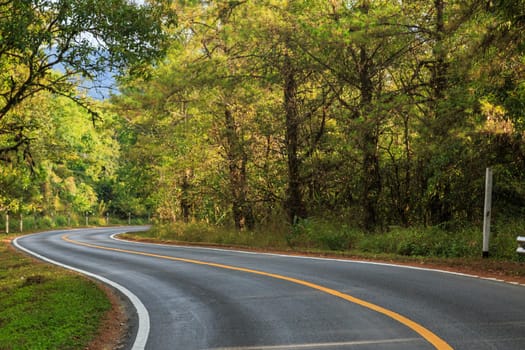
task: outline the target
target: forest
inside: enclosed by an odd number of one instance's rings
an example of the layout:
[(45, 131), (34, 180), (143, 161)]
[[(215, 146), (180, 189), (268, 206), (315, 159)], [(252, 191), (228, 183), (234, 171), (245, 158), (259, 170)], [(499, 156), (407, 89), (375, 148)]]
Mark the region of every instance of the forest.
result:
[[(466, 225), (479, 226), (483, 219), (484, 176), (486, 167), (494, 169), (493, 219), (508, 222), (523, 222), (525, 211), (525, 6), (524, 0), (296, 0), (148, 1), (141, 5), (123, 0), (101, 1), (26, 1), (10, 0), (0, 3), (0, 171), (0, 211), (13, 216), (47, 220), (50, 227), (70, 220), (79, 225), (87, 213), (101, 220), (108, 215), (125, 221), (130, 216), (159, 223), (194, 222), (229, 227), (241, 232), (276, 226), (293, 228), (309, 220), (319, 220), (373, 234), (388, 232), (391, 228), (438, 227), (452, 231)], [(110, 71), (117, 77), (113, 95), (103, 100), (93, 99), (82, 86), (89, 80), (94, 87), (102, 73)]]

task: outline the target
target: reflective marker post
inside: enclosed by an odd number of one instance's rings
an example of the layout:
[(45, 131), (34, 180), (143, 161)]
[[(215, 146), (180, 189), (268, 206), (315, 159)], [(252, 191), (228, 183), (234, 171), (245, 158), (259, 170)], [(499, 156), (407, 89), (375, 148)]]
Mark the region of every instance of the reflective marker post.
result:
[(525, 254), (525, 236), (518, 236), (517, 239), (518, 244), (517, 253), (521, 254)]
[(484, 209), (483, 232), (483, 247), (482, 258), (489, 258), (489, 247), (490, 229), (491, 213), (492, 191), (493, 175), (491, 167), (486, 169), (485, 194)]

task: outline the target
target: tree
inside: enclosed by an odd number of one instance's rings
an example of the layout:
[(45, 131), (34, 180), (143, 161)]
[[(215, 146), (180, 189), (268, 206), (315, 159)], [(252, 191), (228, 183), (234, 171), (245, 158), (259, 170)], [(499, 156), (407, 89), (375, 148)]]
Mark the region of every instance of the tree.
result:
[(7, 121), (15, 116), (27, 125), (26, 135), (31, 141), (27, 150), (30, 156), (14, 153), (10, 155), (9, 161), (0, 164), (0, 182), (2, 186), (0, 193), (0, 209), (26, 214), (30, 212), (49, 217), (72, 215), (101, 208), (97, 191), (99, 183), (115, 177), (119, 152), (119, 146), (113, 136), (113, 130), (108, 127), (112, 121), (109, 115), (101, 114), (102, 120), (95, 125), (86, 122), (89, 118), (89, 114), (85, 109), (66, 97), (54, 95), (48, 92), (41, 92), (23, 101), (13, 109), (13, 113), (3, 119), (0, 123)]
[(283, 147), (287, 169), (287, 184), (285, 192), (284, 206), (290, 224), (294, 224), (300, 219), (308, 218), (307, 204), (304, 197), (314, 171), (306, 171), (305, 166), (317, 149), (324, 135), (326, 122), (329, 117), (327, 112), (333, 100), (328, 89), (323, 89), (323, 72), (315, 69), (314, 63), (306, 53), (313, 43), (302, 33), (301, 22), (304, 11), (311, 13), (319, 7), (313, 2), (304, 2), (288, 1), (278, 5), (268, 1), (261, 5), (261, 14), (245, 27), (244, 31), (257, 31), (258, 45), (254, 46), (252, 66), (260, 67), (257, 76), (261, 78), (261, 83), (273, 90), (281, 90), (280, 105), (275, 111), (282, 116), (276, 121), (284, 131)]
[[(389, 113), (397, 103), (397, 96), (402, 92), (392, 83), (392, 75), (398, 65), (416, 46), (413, 36), (402, 15), (402, 6), (396, 3), (377, 1), (358, 1), (350, 3), (333, 1), (319, 6), (319, 11), (313, 20), (306, 15), (303, 24), (307, 37), (300, 45), (315, 60), (318, 70), (322, 71), (326, 85), (336, 97), (338, 106), (345, 111), (339, 121), (347, 125), (346, 132), (350, 152), (347, 157), (358, 162), (358, 188), (350, 188), (345, 191), (348, 197), (347, 203), (351, 203), (356, 197), (359, 202), (362, 214), (361, 225), (365, 230), (370, 231), (381, 225), (382, 221), (379, 208), (383, 190), (383, 184), (381, 166), (381, 136), (389, 122)], [(347, 169), (352, 169), (355, 175), (355, 164), (350, 164)], [(312, 43), (307, 47), (303, 42)]]
[[(239, 230), (281, 215), (292, 224), (307, 216), (332, 217), (359, 225), (367, 231), (382, 230), (388, 225), (439, 224), (476, 217), (477, 199), (475, 195), (480, 171), (504, 149), (521, 159), (517, 138), (488, 130), (496, 115), (498, 129), (510, 125), (513, 131), (523, 118), (523, 83), (522, 10), (511, 10), (522, 2), (450, 1), (289, 1), (199, 1), (174, 3), (181, 25), (171, 33), (174, 38), (168, 57), (149, 71), (151, 77), (131, 80), (119, 103), (135, 138), (127, 156), (139, 170), (140, 156), (148, 157), (148, 170), (130, 171), (128, 179), (144, 174), (154, 183), (147, 194), (164, 218), (204, 219), (218, 224), (227, 217)], [(516, 180), (521, 162), (503, 165)], [(473, 150), (478, 146), (489, 151), (484, 159)]]
[[(158, 58), (162, 52), (166, 37), (162, 29), (162, 19), (167, 15), (161, 11), (163, 3), (159, 1), (150, 2), (146, 5), (140, 6), (125, 0), (89, 0), (59, 0), (55, 1), (43, 0), (7, 0), (0, 4), (0, 110), (0, 121), (9, 116), (20, 103), (40, 92), (47, 91), (68, 97), (87, 108), (88, 101), (78, 96), (72, 88), (79, 76), (95, 80), (99, 74), (108, 70), (112, 70), (123, 73), (130, 72)], [(0, 149), (0, 159), (6, 159), (5, 154), (28, 146), (29, 140), (25, 135), (25, 129), (29, 126), (14, 118), (9, 123), (4, 123), (0, 132), (9, 138)]]

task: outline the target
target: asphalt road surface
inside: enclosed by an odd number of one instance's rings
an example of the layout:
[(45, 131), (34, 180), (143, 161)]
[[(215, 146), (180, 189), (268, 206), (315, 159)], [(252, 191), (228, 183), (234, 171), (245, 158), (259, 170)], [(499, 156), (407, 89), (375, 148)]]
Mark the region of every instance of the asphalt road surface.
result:
[(155, 245), (121, 241), (111, 236), (117, 233), (141, 230), (145, 227), (120, 227), (55, 231), (21, 237), (14, 242), (17, 247), (54, 263), (59, 263), (91, 275), (117, 288), (131, 300), (137, 312), (128, 348), (157, 350), (226, 349), (329, 349), (386, 349), (390, 350), (431, 349), (525, 349), (525, 287), (506, 283), (435, 271), (353, 261), (308, 258), (204, 248)]

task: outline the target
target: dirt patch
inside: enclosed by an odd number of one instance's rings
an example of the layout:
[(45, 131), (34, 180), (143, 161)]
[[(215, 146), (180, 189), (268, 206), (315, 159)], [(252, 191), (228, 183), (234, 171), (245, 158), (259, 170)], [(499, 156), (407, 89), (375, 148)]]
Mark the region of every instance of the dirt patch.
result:
[(467, 263), (453, 262), (446, 264), (445, 263), (433, 262), (414, 264), (415, 263), (406, 264), (413, 266), (434, 269), (438, 269), (447, 271), (467, 274), (485, 278), (490, 278), (507, 282), (525, 285), (525, 264), (517, 262), (495, 261), (487, 261), (481, 260), (479, 261), (468, 261)]
[(451, 259), (427, 258), (406, 258), (402, 257), (390, 259), (375, 259), (359, 257), (344, 257), (330, 256), (330, 254), (323, 254), (324, 257), (329, 257), (333, 258), (375, 262), (376, 263), (384, 263), (421, 268), (440, 270), (470, 275), (481, 278), (485, 278), (494, 279), (511, 283), (520, 284), (525, 285), (525, 263), (521, 262), (493, 260), (491, 259), (474, 259), (470, 258), (466, 259), (457, 258)]
[(45, 283), (47, 280), (48, 279), (44, 276), (40, 275), (33, 275), (35, 276), (30, 276), (26, 278), (22, 284), (22, 287), (24, 287), (41, 284)]
[(109, 350), (122, 349), (125, 347), (128, 340), (128, 312), (127, 314), (125, 303), (117, 292), (109, 287), (98, 282), (96, 282), (100, 288), (104, 291), (111, 303), (111, 309), (106, 314), (102, 322), (97, 335), (93, 341), (87, 346), (86, 350)]

